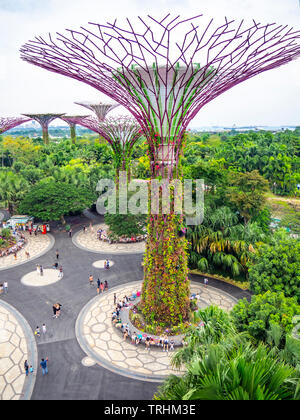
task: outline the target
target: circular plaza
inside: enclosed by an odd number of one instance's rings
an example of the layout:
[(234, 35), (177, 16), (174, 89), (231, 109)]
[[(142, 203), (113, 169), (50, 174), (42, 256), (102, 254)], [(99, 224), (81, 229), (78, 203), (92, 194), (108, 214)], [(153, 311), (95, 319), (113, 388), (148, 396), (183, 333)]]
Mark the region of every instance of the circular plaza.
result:
[[(29, 325), (23, 316), (13, 307), (5, 302), (0, 301), (0, 400), (9, 400), (30, 399), (34, 387), (37, 365), (37, 352), (36, 345), (32, 331)], [(26, 376), (24, 372), (24, 362), (26, 359), (33, 368), (33, 372)]]
[(27, 232), (23, 232), (26, 240), (24, 247), (17, 252), (15, 257), (13, 253), (7, 256), (0, 257), (0, 271), (23, 264), (24, 264), (41, 256), (48, 252), (53, 246), (55, 242), (54, 237), (50, 234), (45, 235), (39, 234), (37, 236), (31, 235)]
[(87, 228), (85, 232), (81, 230), (74, 235), (73, 239), (73, 243), (80, 248), (89, 251), (97, 253), (117, 254), (122, 253), (143, 253), (145, 250), (145, 241), (138, 242), (120, 243), (111, 243), (97, 239), (97, 231), (100, 229), (107, 230), (108, 226), (102, 223)]
[[(108, 369), (121, 375), (141, 380), (160, 382), (168, 375), (173, 374), (180, 374), (181, 372), (171, 367), (171, 359), (172, 351), (167, 352), (163, 352), (161, 348), (153, 345), (149, 351), (145, 349), (145, 345), (141, 343), (137, 346), (131, 343), (131, 338), (124, 339), (121, 331), (114, 326), (112, 322), (112, 313), (115, 307), (114, 302), (114, 293), (118, 299), (128, 296), (140, 289), (141, 291), (142, 281), (120, 285), (94, 298), (83, 308), (78, 317), (76, 323), (76, 336), (81, 347), (88, 357)], [(229, 312), (236, 303), (236, 299), (225, 292), (212, 287), (192, 282), (191, 285), (191, 293), (200, 294), (200, 307), (204, 308), (211, 305), (216, 305)], [(131, 307), (126, 307), (121, 311), (128, 311)]]

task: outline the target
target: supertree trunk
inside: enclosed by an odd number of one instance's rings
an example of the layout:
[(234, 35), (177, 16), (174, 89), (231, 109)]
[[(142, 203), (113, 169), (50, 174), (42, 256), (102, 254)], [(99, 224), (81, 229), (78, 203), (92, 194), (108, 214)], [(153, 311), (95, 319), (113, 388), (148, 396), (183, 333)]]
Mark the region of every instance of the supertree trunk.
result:
[(44, 125), (42, 128), (42, 135), (44, 144), (47, 145), (49, 144), (49, 139), (48, 126), (45, 127)]
[[(144, 277), (141, 306), (146, 322), (155, 322), (164, 323), (165, 327), (177, 325), (189, 319), (190, 303), (190, 286), (188, 275), (187, 241), (182, 230), (184, 219), (183, 215), (175, 214), (175, 201), (174, 190), (170, 190), (170, 210), (169, 214), (164, 213), (162, 199), (159, 195), (159, 214), (154, 214), (150, 212), (148, 220), (148, 232), (144, 264)], [(169, 182), (173, 179), (181, 179), (178, 167), (179, 159), (182, 147), (175, 152), (174, 147), (166, 147), (164, 157), (164, 145), (152, 154), (152, 179), (162, 179)]]
[(151, 322), (155, 321), (164, 323), (167, 326), (177, 325), (181, 322), (188, 320), (190, 303), (189, 298), (190, 289), (188, 277), (187, 254), (187, 241), (184, 236), (180, 237), (178, 233), (181, 217), (173, 214), (167, 215), (154, 215), (150, 214), (148, 222), (148, 233), (145, 257), (144, 262), (144, 279), (142, 291), (142, 300), (141, 304), (143, 313), (147, 322)]
[(76, 129), (75, 127), (77, 126), (73, 125), (70, 125), (70, 135), (72, 143), (72, 144), (76, 144)]

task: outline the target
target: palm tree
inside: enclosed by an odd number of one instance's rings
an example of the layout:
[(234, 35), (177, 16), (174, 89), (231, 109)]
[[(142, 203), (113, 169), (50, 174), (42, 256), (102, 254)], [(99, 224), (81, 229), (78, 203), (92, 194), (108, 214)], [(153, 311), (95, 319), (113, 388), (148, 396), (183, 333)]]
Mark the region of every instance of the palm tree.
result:
[(13, 213), (15, 207), (22, 197), (27, 192), (28, 184), (24, 178), (10, 171), (4, 170), (0, 172), (0, 201), (4, 202), (8, 209), (11, 214)]
[(240, 340), (234, 340), (234, 336), (228, 336), (222, 341), (201, 346), (201, 351), (197, 352), (186, 364), (187, 371), (182, 377), (170, 376), (158, 390), (154, 396), (154, 400), (291, 400), (300, 398), (299, 387), (299, 375), (295, 368), (284, 362), (270, 351), (268, 347), (262, 344), (255, 348), (251, 343)]

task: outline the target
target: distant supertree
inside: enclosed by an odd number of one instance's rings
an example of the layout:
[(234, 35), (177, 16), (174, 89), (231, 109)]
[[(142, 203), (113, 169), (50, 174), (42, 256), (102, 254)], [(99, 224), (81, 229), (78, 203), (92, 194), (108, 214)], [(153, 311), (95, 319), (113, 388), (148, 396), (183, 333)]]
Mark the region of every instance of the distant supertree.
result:
[(83, 115), (77, 116), (69, 116), (65, 115), (59, 118), (64, 121), (69, 125), (70, 129), (70, 134), (73, 145), (74, 144), (76, 143), (76, 125), (78, 124), (88, 116), (81, 116)]
[(113, 158), (116, 171), (116, 181), (118, 185), (120, 171), (126, 171), (129, 179), (130, 175), (130, 162), (133, 150), (136, 143), (141, 137), (143, 133), (137, 122), (132, 118), (126, 116), (108, 117), (104, 120), (100, 122), (98, 119), (90, 116), (82, 120), (80, 124), (96, 132), (110, 144), (113, 154)]
[(64, 113), (56, 114), (48, 113), (50, 114), (22, 114), (36, 121), (40, 124), (42, 128), (43, 138), (44, 144), (49, 144), (49, 140), (48, 127), (49, 125), (54, 119), (59, 118), (64, 115)]
[(30, 121), (30, 118), (18, 117), (0, 117), (0, 134), (4, 133), (4, 132), (9, 130), (28, 121)]
[[(300, 32), (282, 25), (257, 23), (253, 20), (247, 28), (243, 21), (236, 24), (226, 18), (223, 24), (215, 26), (212, 19), (205, 23), (202, 15), (183, 20), (168, 15), (159, 20), (149, 17), (145, 19), (139, 18), (134, 27), (130, 20), (124, 28), (115, 21), (103, 25), (95, 23), (78, 31), (69, 29), (66, 35), (58, 34), (55, 40), (51, 35), (48, 40), (39, 37), (21, 47), (21, 58), (27, 62), (86, 83), (118, 102), (130, 111), (140, 124), (148, 140), (152, 177), (178, 178), (185, 131), (189, 123), (203, 106), (230, 88), (254, 76), (287, 63), (300, 56)], [(142, 302), (143, 312), (148, 322), (155, 320), (170, 326), (188, 319), (190, 305), (186, 245), (186, 239), (177, 233), (183, 218), (172, 213), (168, 215), (152, 214), (149, 220)]]
[(96, 115), (99, 121), (103, 121), (106, 117), (109, 112), (116, 108), (116, 107), (120, 105), (118, 103), (100, 102), (94, 103), (96, 102), (76, 102), (74, 103), (82, 106), (88, 109), (93, 111)]

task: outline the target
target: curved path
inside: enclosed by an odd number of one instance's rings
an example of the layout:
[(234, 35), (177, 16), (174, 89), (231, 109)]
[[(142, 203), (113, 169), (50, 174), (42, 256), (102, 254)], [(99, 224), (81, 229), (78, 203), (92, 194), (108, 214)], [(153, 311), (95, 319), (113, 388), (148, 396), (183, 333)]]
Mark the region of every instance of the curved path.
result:
[[(87, 359), (76, 338), (75, 327), (76, 320), (83, 307), (96, 295), (96, 288), (89, 285), (88, 276), (93, 273), (95, 280), (100, 276), (101, 281), (107, 280), (110, 288), (129, 282), (138, 281), (142, 278), (143, 272), (141, 264), (142, 254), (103, 254), (103, 259), (107, 258), (115, 262), (109, 271), (93, 267), (93, 263), (99, 259), (99, 255), (77, 248), (65, 232), (55, 233), (55, 247), (37, 259), (1, 272), (1, 282), (8, 281), (8, 295), (0, 295), (0, 300), (7, 302), (23, 315), (33, 331), (45, 322), (47, 329), (46, 334), (35, 338), (38, 352), (38, 360), (44, 357), (49, 357), (49, 374), (43, 377), (39, 369), (36, 373), (36, 380), (31, 399), (36, 400), (74, 400), (78, 399), (87, 400), (120, 400), (150, 400), (157, 388), (158, 384), (134, 379), (119, 375)], [(51, 268), (55, 259), (55, 249), (59, 250), (59, 262), (63, 267), (64, 275), (63, 279), (53, 284), (41, 287), (34, 287), (26, 286), (21, 283), (21, 277), (35, 270), (36, 264), (42, 264), (44, 269)], [(60, 302), (62, 306), (61, 316), (57, 319), (52, 318), (52, 303)], [(245, 292), (240, 291), (240, 297), (246, 296)], [(195, 278), (196, 282), (203, 279)], [(224, 287), (221, 282), (219, 286)]]

